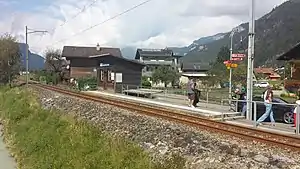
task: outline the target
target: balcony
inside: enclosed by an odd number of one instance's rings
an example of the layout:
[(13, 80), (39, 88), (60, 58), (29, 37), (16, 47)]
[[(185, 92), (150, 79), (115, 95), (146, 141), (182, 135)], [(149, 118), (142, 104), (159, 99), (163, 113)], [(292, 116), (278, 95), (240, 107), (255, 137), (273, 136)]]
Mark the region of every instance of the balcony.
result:
[(143, 63), (147, 65), (174, 65), (174, 62), (172, 61), (158, 60), (144, 60)]

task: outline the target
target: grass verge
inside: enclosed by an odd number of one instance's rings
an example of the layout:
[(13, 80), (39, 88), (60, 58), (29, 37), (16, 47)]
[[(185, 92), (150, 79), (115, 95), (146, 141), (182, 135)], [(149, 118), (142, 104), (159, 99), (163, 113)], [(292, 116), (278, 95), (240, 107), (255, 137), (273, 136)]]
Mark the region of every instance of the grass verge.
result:
[(117, 169), (179, 169), (184, 168), (184, 161), (179, 157), (175, 158), (171, 160), (167, 160), (163, 163), (156, 163), (152, 162), (148, 154), (140, 148), (132, 143), (120, 138), (115, 138), (103, 133), (97, 128), (85, 122), (76, 120), (71, 117), (56, 112), (52, 112), (42, 109), (38, 103), (36, 97), (24, 89), (16, 88), (12, 89), (6, 88), (0, 88), (0, 116), (4, 123), (4, 133), (5, 139), (13, 155), (16, 159), (20, 168), (25, 169)]

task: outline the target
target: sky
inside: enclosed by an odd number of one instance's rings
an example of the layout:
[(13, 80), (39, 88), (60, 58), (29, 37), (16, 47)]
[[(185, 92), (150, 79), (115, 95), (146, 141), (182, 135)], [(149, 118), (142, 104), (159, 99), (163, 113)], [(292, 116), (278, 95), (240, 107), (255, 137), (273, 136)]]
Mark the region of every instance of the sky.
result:
[[(33, 33), (28, 35), (28, 41), (31, 51), (41, 54), (48, 48), (63, 49), (61, 48), (66, 45), (94, 46), (98, 43), (102, 46), (123, 48), (129, 46), (148, 48), (163, 48), (167, 46), (185, 46), (190, 44), (195, 40), (201, 37), (212, 35), (222, 32), (227, 32), (242, 23), (249, 21), (249, 7), (252, 0), (152, 0), (145, 4), (127, 13), (102, 24), (99, 24), (108, 19), (115, 16), (124, 11), (145, 1), (146, 0), (0, 0), (0, 34), (8, 33), (16, 36), (19, 42), (25, 42), (25, 26), (32, 30), (44, 30), (48, 33)], [(255, 12), (257, 18), (271, 11), (275, 7), (287, 0), (257, 0)], [(83, 31), (96, 24), (100, 25), (83, 32)]]

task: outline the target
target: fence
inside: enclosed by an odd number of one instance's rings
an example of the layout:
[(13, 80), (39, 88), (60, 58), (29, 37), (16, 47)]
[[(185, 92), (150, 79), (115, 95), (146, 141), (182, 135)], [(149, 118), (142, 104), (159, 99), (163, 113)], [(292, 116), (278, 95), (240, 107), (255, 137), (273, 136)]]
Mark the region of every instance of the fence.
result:
[[(252, 121), (253, 123), (253, 127), (256, 128), (257, 128), (257, 109), (258, 105), (264, 105), (265, 103), (266, 102), (258, 101), (253, 101), (249, 102), (244, 100), (237, 100), (223, 99), (222, 102), (223, 105), (225, 102), (229, 102), (227, 103), (234, 108), (237, 113), (239, 110), (239, 103), (245, 103), (247, 104), (252, 103), (253, 112), (249, 114), (246, 115), (247, 119)], [(300, 120), (300, 105), (296, 104), (282, 103), (276, 103), (272, 102), (272, 107), (273, 105), (290, 106), (292, 112), (294, 115), (294, 108), (298, 107), (297, 108), (296, 117), (294, 120), (296, 121), (295, 126), (296, 135), (299, 135), (300, 125), (299, 118)], [(224, 118), (224, 116), (222, 113), (222, 118)], [(276, 116), (275, 112), (274, 114), (274, 115)], [(234, 103), (236, 104), (231, 104)]]
[[(236, 100), (228, 99), (228, 94), (227, 89), (200, 89), (201, 93), (200, 101), (207, 103), (219, 104), (220, 105), (226, 107), (224, 106), (229, 106), (229, 110), (233, 110), (234, 112), (238, 112), (239, 108), (239, 103), (243, 102), (247, 102), (248, 101), (240, 100)], [(127, 85), (123, 85), (122, 89), (123, 88), (122, 92), (124, 95), (123, 91), (131, 89), (148, 89), (157, 91), (157, 93), (153, 95), (157, 97), (162, 97), (180, 100), (182, 101), (187, 100), (187, 94), (185, 90), (179, 89), (175, 89), (153, 88), (147, 88), (139, 86)], [(253, 107), (253, 112), (248, 115), (247, 114), (247, 119), (253, 121), (253, 127), (257, 128), (257, 107), (258, 105), (262, 105), (265, 103), (261, 101), (252, 101), (248, 103), (252, 103)], [(300, 119), (300, 106), (295, 104), (281, 103), (271, 103), (272, 105), (276, 105), (291, 106), (293, 109), (291, 110), (293, 114), (293, 110), (296, 106), (297, 107), (296, 120), (296, 130), (296, 134), (299, 135), (299, 129), (300, 125), (298, 120), (297, 119)], [(263, 91), (256, 90), (253, 95), (261, 95)], [(222, 118), (223, 120), (226, 113), (222, 112)], [(236, 104), (231, 104), (234, 103)]]
[[(161, 91), (160, 93), (155, 96), (162, 97), (171, 99), (186, 100), (187, 100), (187, 93), (186, 89), (163, 88), (158, 88), (148, 87), (129, 85), (123, 85), (121, 94), (122, 92), (124, 95), (124, 92), (123, 91), (131, 89), (149, 89), (155, 91)], [(219, 88), (221, 89), (215, 88), (198, 88), (198, 89), (200, 92), (200, 102), (216, 104), (218, 104), (220, 105), (224, 99), (229, 99), (229, 92), (228, 88)], [(254, 90), (254, 95), (260, 95), (264, 92), (260, 89), (256, 90)]]

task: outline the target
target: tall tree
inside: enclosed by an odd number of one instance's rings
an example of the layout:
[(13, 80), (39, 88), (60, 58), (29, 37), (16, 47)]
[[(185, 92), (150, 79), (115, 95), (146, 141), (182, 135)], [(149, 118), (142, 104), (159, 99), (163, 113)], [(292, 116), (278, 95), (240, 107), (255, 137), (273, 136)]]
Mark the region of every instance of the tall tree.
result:
[(0, 36), (0, 82), (6, 84), (8, 83), (15, 78), (18, 74), (20, 70), (20, 57), (21, 55), (18, 42), (17, 42), (16, 38), (8, 34), (7, 34)]
[[(218, 84), (222, 84), (229, 81), (229, 71), (224, 64), (224, 60), (225, 61), (230, 59), (230, 52), (229, 48), (225, 46), (221, 48), (217, 56), (216, 61), (212, 63), (212, 66), (208, 74), (210, 74), (211, 78), (209, 80), (209, 84), (213, 85)], [(247, 65), (246, 61), (242, 61), (244, 62), (237, 62), (238, 66), (237, 68), (232, 69), (232, 83), (235, 84), (244, 84), (246, 83), (247, 71)]]
[(165, 88), (169, 83), (172, 83), (172, 85), (177, 81), (178, 81), (180, 76), (178, 72), (174, 69), (171, 69), (171, 67), (165, 66), (159, 66), (152, 74), (152, 79), (154, 82), (155, 83), (161, 82), (165, 84)]
[(229, 70), (227, 70), (223, 62), (230, 59), (230, 51), (228, 47), (225, 46), (220, 49), (220, 50), (215, 61), (216, 62), (211, 63), (211, 68), (208, 72), (208, 73), (211, 77), (209, 80), (209, 84), (212, 85), (220, 84), (226, 82), (228, 82), (229, 74)]
[(50, 72), (52, 76), (55, 76), (59, 78), (55, 80), (61, 81), (64, 80), (65, 75), (65, 71), (62, 70), (64, 70), (63, 63), (66, 61), (62, 58), (61, 51), (57, 49), (47, 49), (45, 53), (46, 58), (45, 65), (47, 71)]
[(239, 84), (241, 84), (245, 86), (247, 81), (247, 62), (245, 61), (238, 63), (238, 67), (233, 69), (232, 72), (232, 83), (236, 85)]
[(61, 72), (62, 68), (62, 58), (61, 51), (57, 49), (47, 49), (45, 53), (46, 59), (46, 68), (48, 71), (57, 72)]

